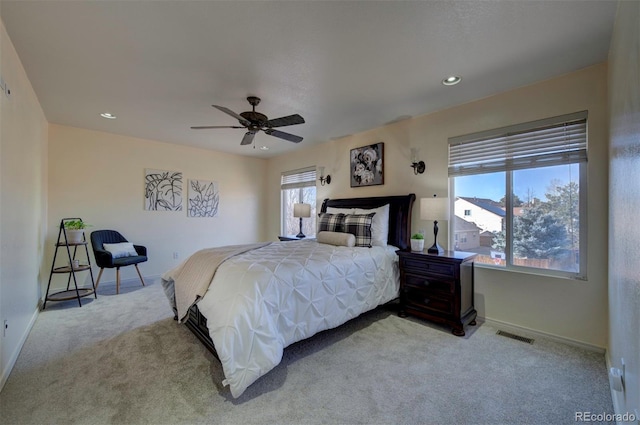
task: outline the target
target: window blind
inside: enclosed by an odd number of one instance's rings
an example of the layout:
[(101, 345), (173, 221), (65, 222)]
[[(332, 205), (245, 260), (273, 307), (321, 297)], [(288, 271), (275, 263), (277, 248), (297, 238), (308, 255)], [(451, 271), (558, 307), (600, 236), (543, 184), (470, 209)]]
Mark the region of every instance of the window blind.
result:
[(457, 137), (449, 138), (449, 177), (558, 165), (587, 161), (587, 111), (575, 113)]
[(281, 176), (281, 190), (316, 186), (316, 166), (301, 169), (283, 172)]

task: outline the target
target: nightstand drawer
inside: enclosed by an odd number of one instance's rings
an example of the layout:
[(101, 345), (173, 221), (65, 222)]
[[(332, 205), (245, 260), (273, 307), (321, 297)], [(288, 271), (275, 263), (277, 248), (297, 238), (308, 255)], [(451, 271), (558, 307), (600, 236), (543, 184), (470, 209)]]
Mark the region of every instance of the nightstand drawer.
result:
[(431, 274), (435, 274), (443, 276), (453, 277), (455, 273), (455, 265), (435, 262), (429, 262), (419, 259), (407, 258), (401, 258), (401, 265), (406, 272), (412, 272), (420, 274), (428, 273)]
[(434, 279), (424, 274), (420, 275), (405, 273), (405, 285), (414, 287), (431, 292), (440, 292), (446, 294), (453, 294), (455, 289), (455, 284), (454, 280), (448, 281), (441, 279)]
[(452, 297), (427, 291), (407, 286), (404, 288), (405, 292), (405, 304), (407, 308), (433, 312), (445, 315), (449, 315), (453, 314), (454, 302)]

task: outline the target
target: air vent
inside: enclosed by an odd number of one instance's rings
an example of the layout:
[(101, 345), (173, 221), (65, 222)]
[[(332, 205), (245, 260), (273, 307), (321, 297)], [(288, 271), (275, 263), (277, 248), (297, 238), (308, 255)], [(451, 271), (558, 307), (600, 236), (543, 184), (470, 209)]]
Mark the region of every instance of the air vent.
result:
[(523, 342), (530, 344), (533, 344), (534, 340), (535, 339), (525, 337), (507, 332), (500, 330), (498, 330), (496, 334), (502, 336), (506, 337)]

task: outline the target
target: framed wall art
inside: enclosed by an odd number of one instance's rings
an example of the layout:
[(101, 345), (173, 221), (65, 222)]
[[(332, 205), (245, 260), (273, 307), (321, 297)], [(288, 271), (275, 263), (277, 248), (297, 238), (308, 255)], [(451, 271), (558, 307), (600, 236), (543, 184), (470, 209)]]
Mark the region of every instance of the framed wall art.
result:
[(144, 209), (154, 211), (182, 211), (182, 172), (178, 172), (150, 169), (145, 169), (145, 192)]
[(384, 146), (383, 142), (357, 148), (351, 149), (350, 154), (350, 182), (351, 187), (359, 187), (376, 185), (380, 185), (384, 184), (384, 170), (383, 166)]
[(214, 217), (218, 215), (219, 197), (218, 183), (213, 181), (199, 180), (189, 180), (188, 193), (188, 217)]

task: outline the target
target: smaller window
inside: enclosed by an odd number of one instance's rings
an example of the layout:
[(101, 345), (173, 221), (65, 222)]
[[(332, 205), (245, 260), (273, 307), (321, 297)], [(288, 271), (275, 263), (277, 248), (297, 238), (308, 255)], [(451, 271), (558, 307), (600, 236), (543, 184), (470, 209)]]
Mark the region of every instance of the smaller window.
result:
[(464, 209), (464, 215), (467, 216), (471, 216), (471, 210), (466, 209), (465, 211)]
[(281, 235), (295, 235), (299, 233), (300, 229), (300, 219), (293, 216), (294, 204), (299, 203), (311, 204), (311, 217), (302, 219), (302, 231), (308, 237), (314, 237), (316, 232), (316, 167), (309, 167), (307, 168), (283, 172), (281, 176)]

